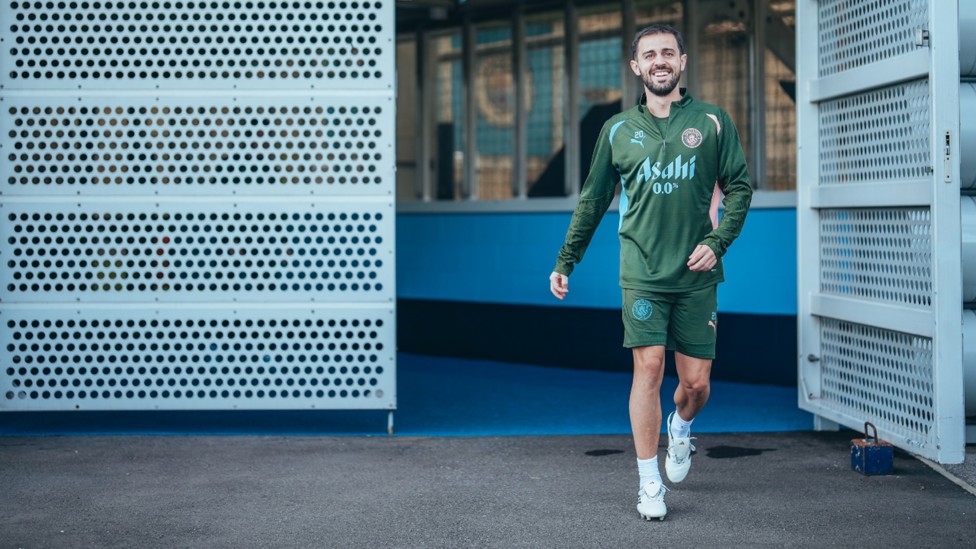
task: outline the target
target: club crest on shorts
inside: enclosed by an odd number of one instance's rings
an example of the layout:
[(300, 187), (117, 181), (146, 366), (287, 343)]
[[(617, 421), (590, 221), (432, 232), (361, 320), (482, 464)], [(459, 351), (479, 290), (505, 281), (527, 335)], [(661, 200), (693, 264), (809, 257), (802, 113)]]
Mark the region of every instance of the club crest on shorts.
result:
[(702, 134), (698, 129), (692, 128), (687, 128), (682, 134), (681, 138), (684, 145), (685, 145), (689, 148), (697, 148), (702, 142), (703, 138)]
[(637, 320), (647, 320), (652, 314), (653, 310), (653, 306), (651, 302), (642, 298), (635, 301), (632, 306), (632, 316)]

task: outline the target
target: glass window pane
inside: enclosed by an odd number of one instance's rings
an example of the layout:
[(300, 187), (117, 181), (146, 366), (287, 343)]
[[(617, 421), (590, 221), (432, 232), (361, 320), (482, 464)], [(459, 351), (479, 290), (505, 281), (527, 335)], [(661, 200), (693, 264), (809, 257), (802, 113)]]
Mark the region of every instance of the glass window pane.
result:
[(606, 4), (581, 9), (579, 15), (579, 117), (579, 130), (580, 154), (579, 162), (580, 184), (585, 180), (589, 172), (590, 162), (601, 128), (608, 118), (621, 111), (622, 59), (621, 29), (622, 21), (619, 4)]
[[(791, 0), (774, 0), (769, 3), (767, 34), (767, 47), (765, 59), (766, 105), (765, 137), (766, 155), (766, 181), (761, 182), (762, 188), (770, 190), (794, 190), (796, 186), (796, 112), (795, 95), (796, 77), (794, 72), (795, 62), (794, 44), (795, 40), (795, 2)], [(776, 40), (787, 43), (777, 45)]]
[(600, 6), (604, 11), (593, 13), (581, 13), (579, 20), (580, 33), (579, 58), (580, 119), (584, 121), (593, 109), (605, 111), (611, 106), (617, 109), (610, 114), (618, 113), (620, 108), (622, 67), (621, 22), (620, 12), (616, 5)]
[(434, 187), (432, 195), (435, 199), (461, 199), (461, 183), (464, 163), (463, 144), (464, 133), (462, 109), (463, 101), (462, 41), (459, 29), (449, 34), (439, 36), (431, 41), (436, 61), (436, 121), (432, 176)]
[(507, 199), (513, 197), (513, 160), (515, 105), (515, 83), (512, 60), (512, 31), (510, 22), (480, 24), (475, 28), (476, 56), (473, 86), (474, 90), (477, 127), (476, 143), (477, 193), (479, 199)]
[(767, 50), (765, 61), (766, 77), (766, 118), (765, 122), (766, 176), (761, 188), (769, 190), (794, 190), (796, 186), (796, 116), (795, 93), (795, 74), (774, 55)]
[(416, 155), (417, 151), (416, 141), (420, 136), (419, 130), (420, 122), (416, 108), (407, 107), (416, 104), (417, 83), (416, 78), (416, 39), (399, 39), (397, 45), (397, 64), (398, 68), (397, 89), (396, 130), (396, 190), (397, 200), (414, 200), (418, 198), (416, 189), (417, 167)]
[(529, 197), (565, 196), (564, 124), (563, 120), (565, 86), (564, 77), (565, 41), (564, 20), (562, 13), (551, 13), (532, 16), (526, 19), (526, 41), (528, 76), (527, 158), (526, 177)]
[(695, 94), (697, 99), (719, 106), (730, 114), (739, 133), (741, 142), (746, 158), (750, 158), (751, 141), (750, 108), (750, 85), (749, 36), (746, 21), (721, 12), (716, 12), (708, 19), (700, 33), (699, 59), (689, 59), (689, 63), (696, 63), (699, 82), (699, 91)]

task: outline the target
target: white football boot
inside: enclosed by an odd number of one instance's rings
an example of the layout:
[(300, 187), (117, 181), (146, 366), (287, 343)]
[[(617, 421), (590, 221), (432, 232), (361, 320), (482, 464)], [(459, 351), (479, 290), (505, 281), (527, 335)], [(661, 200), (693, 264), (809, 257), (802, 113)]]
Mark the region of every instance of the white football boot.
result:
[(692, 453), (695, 451), (695, 447), (691, 444), (692, 437), (676, 437), (672, 435), (671, 424), (674, 413), (673, 411), (668, 417), (667, 423), (668, 441), (667, 454), (665, 462), (665, 469), (669, 480), (674, 483), (679, 483), (683, 481), (690, 470)]
[(641, 488), (638, 498), (637, 509), (642, 519), (649, 520), (656, 519), (663, 521), (667, 513), (667, 507), (664, 501), (665, 494), (668, 489), (661, 482), (655, 481), (650, 481)]

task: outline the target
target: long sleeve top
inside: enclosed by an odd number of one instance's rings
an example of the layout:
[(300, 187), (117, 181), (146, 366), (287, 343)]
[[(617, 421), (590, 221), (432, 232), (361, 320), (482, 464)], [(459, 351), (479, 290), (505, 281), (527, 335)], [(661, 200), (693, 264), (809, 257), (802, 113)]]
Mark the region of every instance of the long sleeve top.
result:
[[(604, 125), (593, 152), (589, 174), (584, 184), (554, 270), (568, 276), (583, 256), (599, 223), (613, 200), (617, 183), (622, 186), (619, 204), (620, 284), (622, 288), (669, 292), (699, 289), (725, 280), (721, 257), (741, 230), (751, 202), (752, 192), (748, 169), (735, 126), (727, 112), (713, 105), (697, 101), (687, 94), (679, 101), (672, 102), (668, 119), (655, 119), (643, 103), (610, 118)], [(688, 257), (698, 244), (708, 245), (719, 260), (710, 272), (692, 272), (687, 266)], [(718, 226), (713, 229), (709, 209), (716, 181), (724, 195), (724, 213)]]

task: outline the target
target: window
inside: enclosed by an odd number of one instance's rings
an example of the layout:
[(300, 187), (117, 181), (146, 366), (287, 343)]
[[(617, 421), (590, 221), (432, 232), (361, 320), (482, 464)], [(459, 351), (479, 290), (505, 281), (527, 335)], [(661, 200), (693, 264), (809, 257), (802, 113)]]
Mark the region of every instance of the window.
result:
[[(462, 41), (460, 29), (448, 34), (437, 36), (430, 44), (433, 53), (434, 65), (434, 85), (433, 89), (436, 121), (434, 145), (431, 149), (434, 162), (432, 178), (423, 184), (436, 183), (436, 192), (431, 194), (438, 199), (461, 199), (464, 162), (464, 117), (462, 49)], [(420, 116), (428, 116), (432, 113), (424, 112)]]
[(564, 39), (566, 38), (563, 13), (550, 13), (528, 17), (526, 23), (526, 42), (528, 74), (527, 87), (529, 100), (527, 105), (526, 144), (526, 171), (527, 191), (528, 197), (556, 196), (566, 196), (564, 164), (566, 88)]
[[(728, 111), (737, 125), (757, 189), (792, 191), (795, 187), (795, 149), (794, 0), (769, 0), (764, 6), (742, 0), (696, 4), (696, 12), (689, 12), (684, 2), (672, 0), (591, 3), (571, 10), (533, 11), (534, 2), (515, 2), (492, 11), (458, 8), (458, 13), (422, 32), (407, 33), (398, 46), (398, 200), (491, 201), (569, 196), (575, 193), (587, 174), (595, 138), (607, 117), (630, 107), (640, 94), (640, 82), (628, 69), (630, 43), (636, 30), (651, 23), (669, 23), (683, 32), (691, 62), (681, 82), (698, 99), (716, 104)], [(567, 59), (577, 60), (568, 71)], [(467, 52), (465, 36), (472, 47)]]
[(397, 44), (397, 98), (398, 102), (396, 128), (397, 200), (412, 200), (415, 196), (420, 176), (417, 163), (418, 149), (415, 142), (420, 136), (419, 121), (417, 116), (419, 109), (405, 107), (416, 105), (418, 100), (418, 89), (416, 77), (416, 44), (413, 37), (399, 38)]
[(473, 107), (476, 113), (474, 139), (475, 180), (471, 186), (478, 198), (484, 200), (508, 199), (513, 197), (513, 157), (515, 137), (514, 131), (516, 115), (515, 98), (515, 78), (512, 60), (512, 27), (510, 22), (500, 21), (475, 26), (476, 55), (474, 60), (473, 95)]

